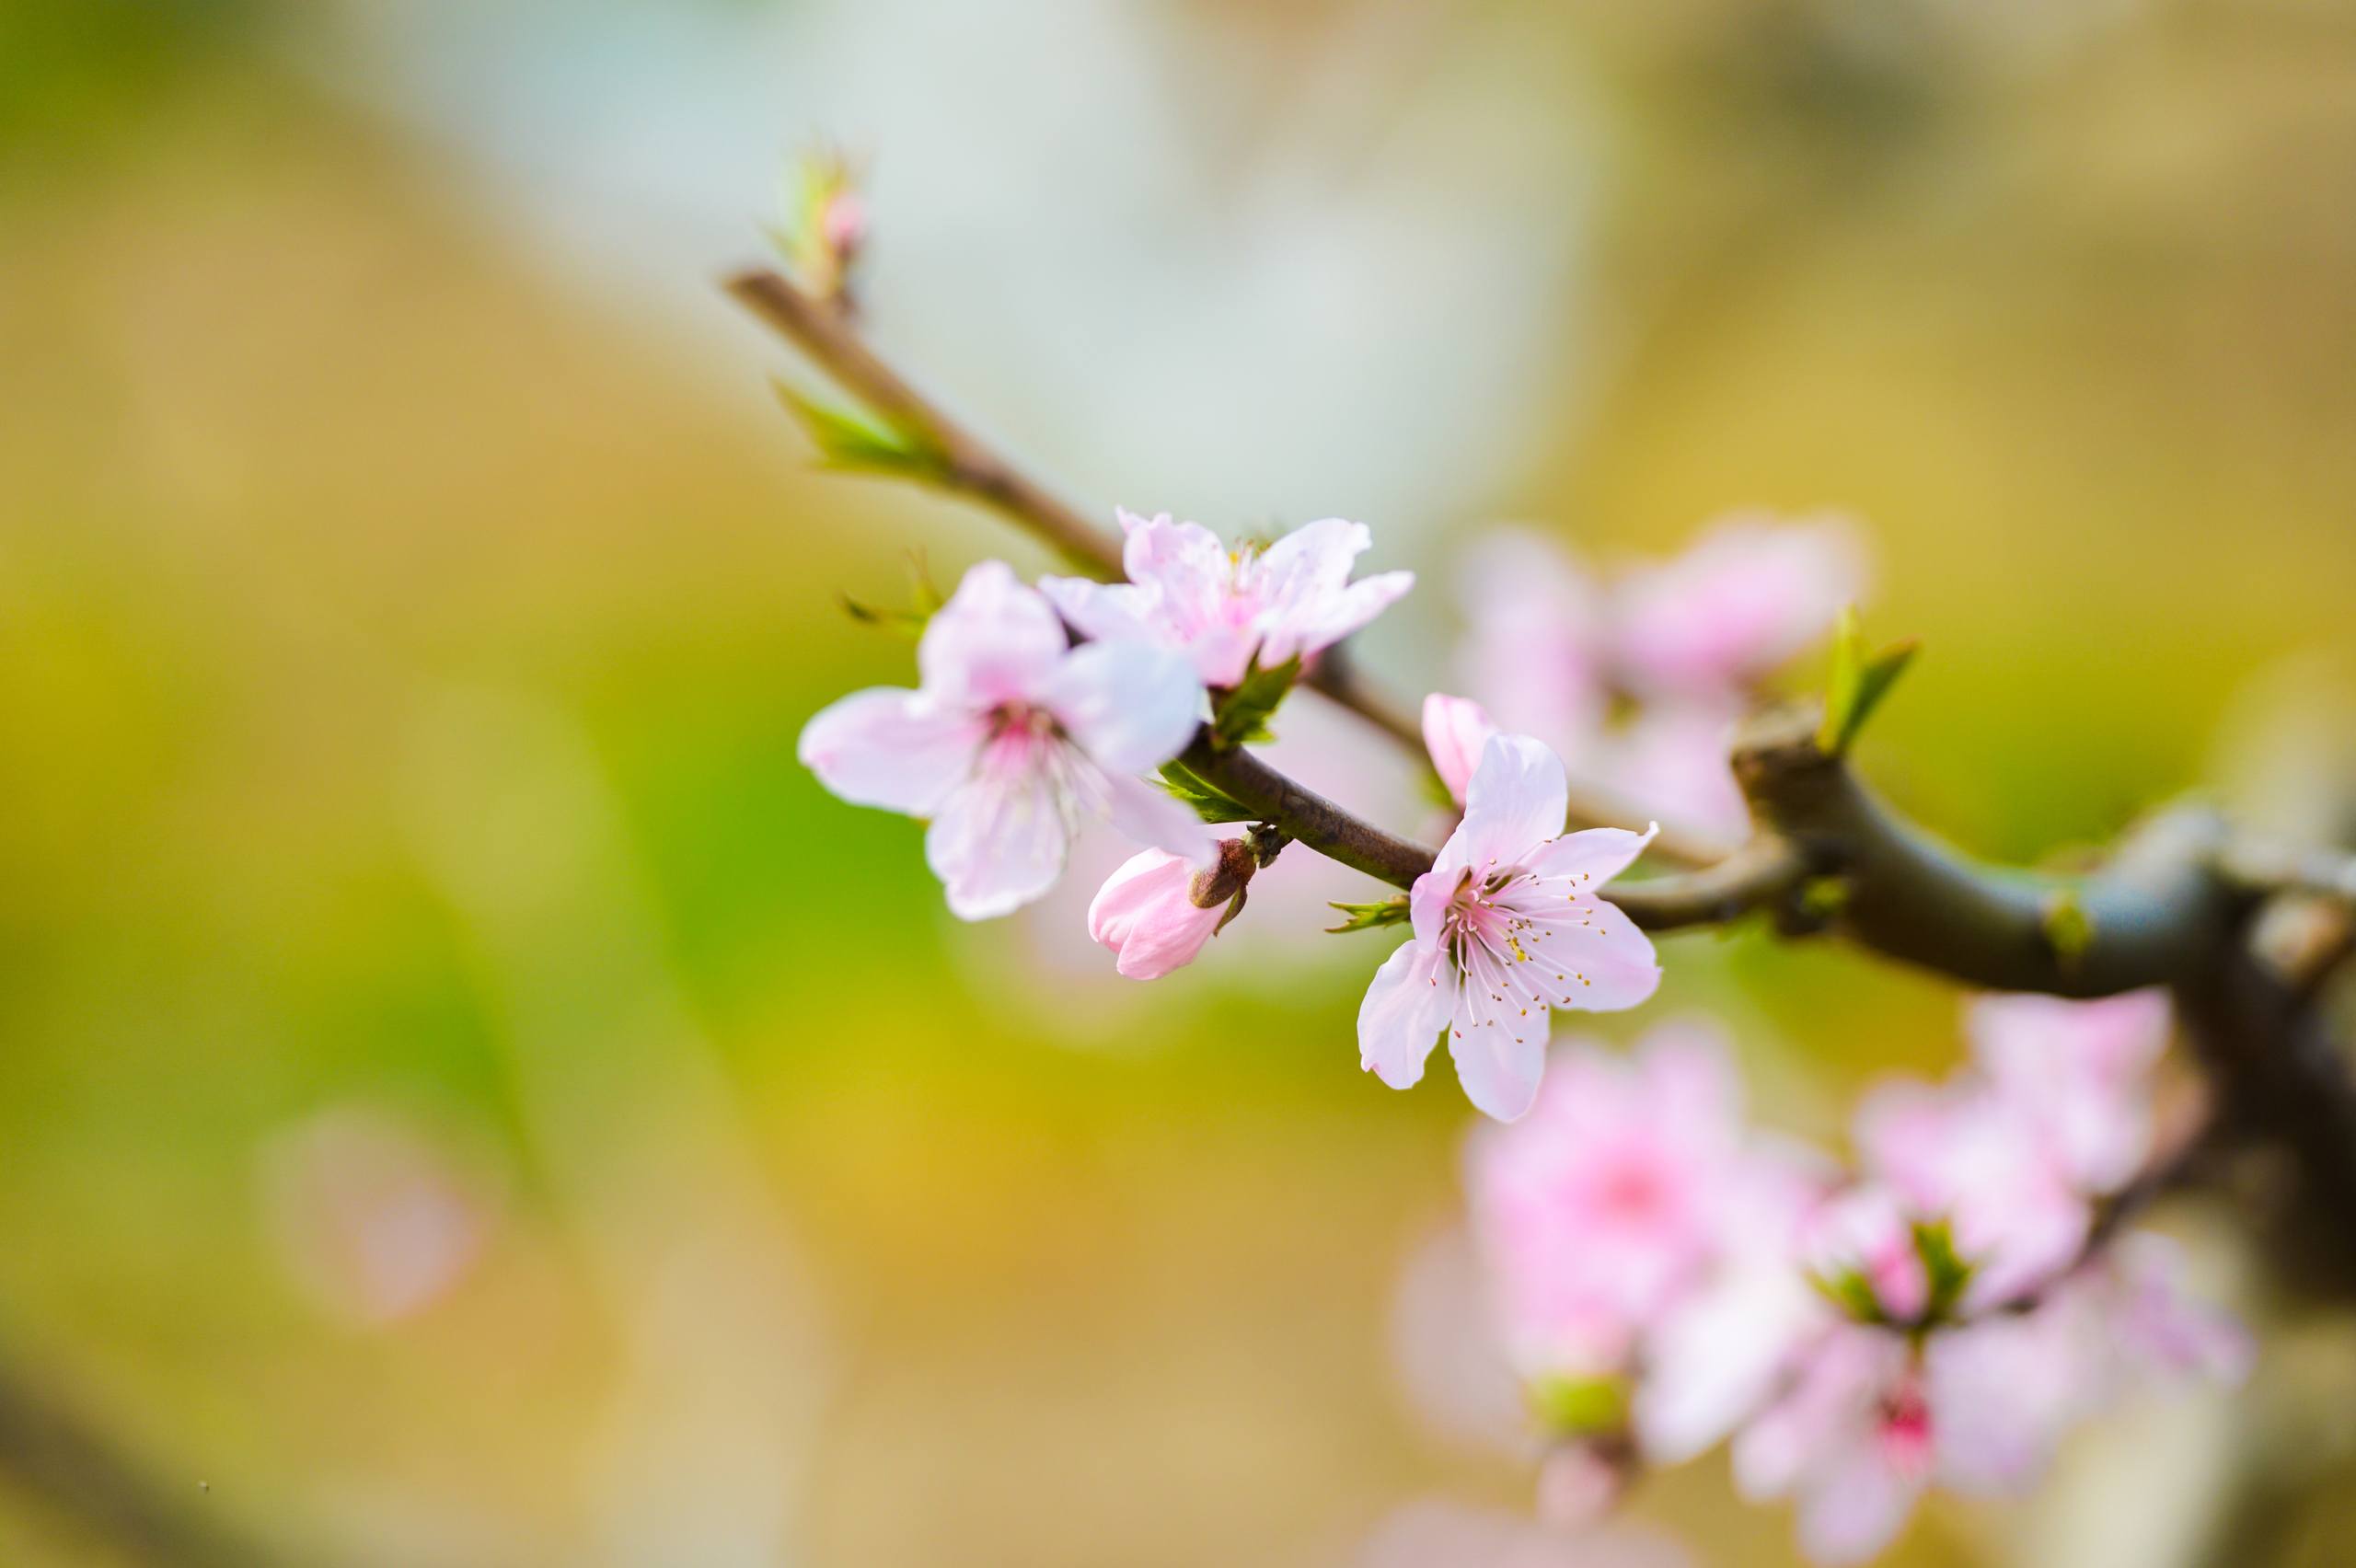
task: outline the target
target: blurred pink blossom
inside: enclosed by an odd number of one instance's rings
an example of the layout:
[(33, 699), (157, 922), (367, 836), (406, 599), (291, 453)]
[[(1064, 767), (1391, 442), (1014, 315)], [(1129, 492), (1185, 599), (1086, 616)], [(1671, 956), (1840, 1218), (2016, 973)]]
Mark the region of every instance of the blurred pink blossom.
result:
[(1561, 763), (1543, 744), (1527, 736), (1499, 735), (1489, 739), (1469, 787), (1465, 817), (1410, 894), (1414, 936), (1382, 964), (1368, 991), (1357, 1020), (1362, 1066), (1393, 1088), (1412, 1087), (1443, 1029), (1467, 1095), (1485, 1113), (1510, 1122), (1530, 1108), (1544, 1066), (1552, 1009), (1616, 1010), (1639, 1005), (1657, 989), (1660, 974), (1650, 941), (1617, 907), (1599, 897), (1601, 885), (1634, 860), (1653, 836), (1604, 827), (1563, 834), (1568, 791)]
[(2153, 1135), (2149, 1075), (2166, 1047), (2172, 1017), (2165, 991), (2145, 990), (2086, 1002), (2031, 995), (1998, 995), (1978, 998), (1967, 1009), (1966, 1025), (1977, 1061), (2003, 1100), (2027, 1120), (2064, 1174), (2086, 1193), (2108, 1193), (2130, 1182), (2149, 1153)]
[(498, 1206), (484, 1183), (407, 1120), (376, 1107), (352, 1103), (318, 1112), (282, 1131), (264, 1147), (260, 1171), (265, 1216), (280, 1255), (290, 1273), (323, 1309), (353, 1325), (380, 1326), (415, 1316), (446, 1296), (477, 1265), (488, 1244)]
[(931, 819), (926, 836), (927, 860), (944, 883), (952, 913), (971, 920), (1003, 915), (1044, 894), (1062, 871), (1070, 839), (1083, 822), (1103, 817), (1131, 839), (1194, 859), (1209, 856), (1210, 836), (1189, 810), (1138, 777), (1177, 754), (1194, 732), (1203, 703), (1202, 688), (1185, 659), (1139, 642), (1070, 644), (1054, 608), (1000, 561), (970, 568), (953, 596), (931, 617), (918, 644), (919, 689), (873, 688), (841, 698), (811, 719), (801, 736), (798, 755), (828, 789), (846, 800)]
[(1254, 663), (1265, 669), (1313, 655), (1368, 624), (1414, 585), (1413, 572), (1391, 571), (1352, 582), (1349, 574), (1372, 540), (1366, 525), (1334, 517), (1306, 525), (1263, 548), (1244, 544), (1230, 548), (1207, 528), (1161, 514), (1149, 520), (1121, 510), (1126, 582), (1108, 584), (1080, 578), (1045, 577), (1039, 586), (1071, 626), (1089, 638), (1148, 642), (1186, 655), (1207, 686), (1233, 687)]
[(1854, 524), (1833, 515), (1784, 520), (1764, 513), (1743, 513), (1716, 522), (1676, 558), (1634, 570), (1620, 581), (1613, 599), (1612, 637), (1617, 666), (1630, 686), (1642, 692), (1711, 697), (1750, 686), (1803, 651), (1831, 628), (1841, 610), (1862, 596), (1867, 578), (1864, 548)]
[(1526, 1373), (1610, 1373), (1625, 1367), (1644, 1330), (1692, 1288), (1719, 1255), (1740, 1188), (1753, 1174), (1741, 1124), (1741, 1090), (1726, 1039), (1713, 1024), (1685, 1019), (1654, 1028), (1631, 1058), (1583, 1039), (1556, 1048), (1531, 1113), (1516, 1124), (1476, 1129), (1467, 1157), (1471, 1207), (1507, 1343)]

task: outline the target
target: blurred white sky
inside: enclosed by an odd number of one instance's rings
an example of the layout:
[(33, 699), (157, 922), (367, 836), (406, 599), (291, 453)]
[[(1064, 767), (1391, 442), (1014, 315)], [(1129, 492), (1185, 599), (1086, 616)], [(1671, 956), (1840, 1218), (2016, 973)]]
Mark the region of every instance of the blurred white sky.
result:
[(306, 69), (450, 156), (520, 251), (560, 282), (679, 334), (683, 357), (748, 404), (764, 399), (755, 371), (780, 357), (717, 299), (710, 280), (730, 264), (758, 254), (784, 157), (822, 135), (871, 159), (876, 232), (870, 294), (875, 332), (922, 379), (1091, 502), (1173, 510), (1240, 530), (1337, 513), (1368, 519), (1398, 561), (1415, 535), (1487, 502), (1516, 460), (1560, 441), (1565, 393), (1578, 386), (1576, 324), (1565, 317), (1597, 184), (1581, 77), (1542, 13), (1472, 0), (1416, 6), (1331, 5), (1289, 23), (1253, 6), (1112, 5), (1099, 0), (822, 0), (626, 4), (621, 0), (335, 0), (301, 46)]

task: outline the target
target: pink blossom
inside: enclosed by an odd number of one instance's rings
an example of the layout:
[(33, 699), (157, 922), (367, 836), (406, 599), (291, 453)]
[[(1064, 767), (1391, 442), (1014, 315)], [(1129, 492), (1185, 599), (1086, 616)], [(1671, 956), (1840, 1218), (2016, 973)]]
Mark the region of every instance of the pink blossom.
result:
[(2037, 1124), (2015, 1104), (1968, 1076), (1938, 1087), (1903, 1078), (1888, 1080), (1864, 1097), (1855, 1117), (1854, 1138), (1866, 1170), (1897, 1195), (1911, 1217), (1947, 1223), (1955, 1249), (1974, 1270), (1963, 1303), (1972, 1308), (2010, 1299), (2064, 1269), (2082, 1250), (2093, 1217), (2087, 1197), (2050, 1158)]
[(1488, 739), (1498, 732), (1498, 728), (1479, 702), (1434, 692), (1426, 698), (1422, 712), (1422, 734), (1431, 761), (1449, 796), (1460, 808), (1464, 804), (1467, 788)]
[(2063, 1172), (2084, 1191), (2097, 1193), (2114, 1191), (2132, 1178), (2149, 1153), (2152, 1138), (2149, 1073), (2167, 1045), (2171, 1012), (2165, 991), (2146, 990), (2086, 1002), (2031, 995), (1989, 996), (1970, 1004), (1966, 1024), (1978, 1061), (2000, 1096), (2027, 1122)]
[(1187, 654), (1204, 684), (1221, 688), (1237, 686), (1255, 662), (1265, 669), (1313, 655), (1368, 624), (1414, 585), (1413, 572), (1393, 571), (1350, 582), (1354, 562), (1371, 544), (1366, 525), (1336, 518), (1310, 523), (1265, 548), (1228, 547), (1207, 529), (1193, 523), (1174, 523), (1166, 513), (1149, 520), (1121, 511), (1126, 583), (1106, 584), (1076, 578), (1045, 577), (1040, 586), (1070, 625), (1091, 638), (1145, 641)]
[(1210, 836), (1190, 812), (1138, 777), (1183, 750), (1196, 726), (1204, 698), (1185, 660), (1140, 643), (1096, 642), (1072, 648), (1053, 607), (999, 561), (976, 565), (928, 626), (918, 645), (919, 689), (872, 688), (840, 699), (814, 716), (802, 732), (798, 755), (828, 789), (848, 801), (930, 818), (925, 850), (956, 915), (970, 920), (1002, 915), (1043, 894), (1061, 871), (1070, 838), (1082, 821), (1102, 816), (1132, 839), (1188, 857), (1207, 857)]
[(1629, 1060), (1585, 1040), (1556, 1049), (1531, 1113), (1520, 1122), (1475, 1131), (1468, 1159), (1472, 1212), (1516, 1360), (1530, 1372), (1612, 1372), (1627, 1363), (1644, 1330), (1689, 1291), (1717, 1257), (1742, 1184), (1750, 1179), (1740, 1116), (1740, 1088), (1724, 1036), (1706, 1021), (1688, 1019), (1657, 1027)]
[(1605, 720), (1611, 690), (1606, 600), (1601, 587), (1552, 541), (1524, 531), (1508, 529), (1478, 541), (1468, 553), (1462, 577), (1462, 601), (1469, 629), (1459, 658), (1465, 685), (1508, 730), (1542, 736), (1576, 760)]
[(1091, 939), (1116, 952), (1116, 972), (1138, 981), (1159, 978), (1190, 963), (1226, 920), (1232, 901), (1240, 896), (1256, 867), (1251, 851), (1240, 839), (1220, 840), (1218, 861), (1210, 869), (1160, 849), (1148, 849), (1124, 862), (1101, 887), (1087, 913)]
[(1384, 963), (1369, 988), (1357, 1020), (1362, 1065), (1395, 1089), (1414, 1085), (1443, 1029), (1467, 1095), (1484, 1113), (1508, 1122), (1530, 1108), (1542, 1071), (1553, 1008), (1617, 1011), (1649, 998), (1660, 976), (1650, 941), (1617, 907), (1599, 897), (1600, 886), (1634, 860), (1653, 836), (1608, 827), (1562, 833), (1568, 790), (1560, 761), (1542, 744), (1523, 735), (1490, 738), (1469, 786), (1465, 817), (1410, 894), (1413, 938)]
[(2198, 1297), (2190, 1287), (2184, 1251), (2171, 1237), (2137, 1230), (2116, 1238), (2089, 1264), (2053, 1288), (2033, 1316), (2054, 1324), (2058, 1332), (2073, 1336), (2071, 1353), (2079, 1370), (2078, 1382), (2090, 1407), (2141, 1389), (2155, 1378), (2237, 1382), (2247, 1374), (2254, 1354), (2248, 1332), (2228, 1313)]
[(1633, 571), (1619, 584), (1612, 611), (1612, 639), (1618, 666), (1631, 685), (1646, 691), (1714, 695), (1751, 686), (1824, 634), (1842, 608), (1858, 599), (1865, 581), (1864, 553), (1854, 526), (1842, 518), (1822, 517), (1784, 522), (1764, 513), (1741, 513), (1715, 524), (1679, 558)]
[(1795, 1495), (1800, 1544), (1808, 1558), (1830, 1568), (1870, 1560), (1897, 1537), (1923, 1493), (1934, 1482), (1971, 1493), (2015, 1490), (2036, 1475), (2057, 1434), (2051, 1345), (2043, 1337), (2009, 1319), (1934, 1332), (1919, 1343), (1898, 1331), (1844, 1322), (1831, 1327), (1814, 1342), (1779, 1399), (1737, 1436), (1732, 1455), (1738, 1490), (1752, 1502)]

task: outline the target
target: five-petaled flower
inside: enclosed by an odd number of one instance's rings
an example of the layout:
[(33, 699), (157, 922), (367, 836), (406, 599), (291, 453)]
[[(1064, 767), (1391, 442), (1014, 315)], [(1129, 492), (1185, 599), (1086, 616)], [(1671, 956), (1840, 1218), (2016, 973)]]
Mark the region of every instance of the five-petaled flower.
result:
[(1167, 793), (1138, 778), (1183, 750), (1196, 727), (1205, 698), (1188, 662), (1162, 648), (1134, 641), (1072, 645), (1052, 605), (999, 561), (972, 567), (953, 596), (931, 618), (918, 645), (919, 689), (873, 688), (843, 698), (814, 717), (800, 736), (799, 755), (829, 789), (848, 801), (930, 818), (925, 850), (955, 914), (969, 920), (1003, 915), (1044, 894), (1061, 872), (1071, 834), (1087, 819), (1104, 817), (1131, 839), (1206, 862), (1215, 847), (1206, 828)]
[(1091, 638), (1149, 642), (1185, 653), (1207, 686), (1236, 686), (1254, 665), (1266, 670), (1311, 656), (1368, 624), (1414, 585), (1414, 573), (1394, 571), (1351, 582), (1353, 563), (1371, 544), (1366, 525), (1336, 518), (1310, 523), (1262, 548), (1227, 546), (1207, 528), (1161, 514), (1149, 520), (1121, 511), (1126, 582), (1108, 584), (1073, 578), (1045, 577), (1040, 586), (1071, 626)]
[(1553, 1009), (1617, 1010), (1643, 1003), (1657, 988), (1660, 974), (1650, 941), (1617, 907), (1599, 897), (1600, 885), (1637, 859), (1653, 834), (1598, 827), (1564, 834), (1568, 789), (1561, 762), (1542, 744), (1526, 736), (1498, 735), (1488, 740), (1469, 785), (1464, 818), (1410, 895), (1413, 937), (1379, 969), (1361, 1007), (1358, 1022), (1362, 1066), (1395, 1089), (1415, 1084), (1443, 1029), (1466, 1092), (1477, 1108), (1502, 1120), (1513, 1120), (1530, 1109), (1543, 1069)]

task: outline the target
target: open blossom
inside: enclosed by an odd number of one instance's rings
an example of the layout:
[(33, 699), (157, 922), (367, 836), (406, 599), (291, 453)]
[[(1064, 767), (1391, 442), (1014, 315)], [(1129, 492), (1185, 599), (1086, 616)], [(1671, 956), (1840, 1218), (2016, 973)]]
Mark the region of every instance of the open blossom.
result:
[(1045, 577), (1040, 586), (1070, 625), (1091, 638), (1148, 641), (1185, 654), (1206, 686), (1225, 688), (1239, 685), (1254, 663), (1265, 669), (1315, 654), (1368, 624), (1414, 585), (1413, 572), (1391, 571), (1351, 582), (1354, 562), (1372, 542), (1365, 525), (1336, 518), (1310, 523), (1261, 549), (1248, 545), (1229, 548), (1206, 527), (1161, 514), (1149, 520), (1122, 510), (1126, 583), (1106, 584), (1075, 578)]
[(1159, 849), (1147, 849), (1124, 863), (1103, 885), (1087, 911), (1090, 938), (1116, 952), (1116, 972), (1129, 979), (1157, 979), (1190, 963), (1224, 923), (1257, 868), (1252, 850), (1239, 838), (1221, 839), (1217, 862), (1206, 869), (1193, 860)]
[(1469, 1148), (1468, 1171), (1472, 1212), (1508, 1343), (1528, 1373), (1610, 1373), (1627, 1364), (1642, 1333), (1694, 1286), (1727, 1245), (1727, 1226), (1741, 1213), (1740, 1189), (1757, 1174), (1744, 1141), (1738, 1082), (1724, 1036), (1706, 1020), (1679, 1020), (1655, 1028), (1629, 1059), (1586, 1041), (1556, 1048), (1531, 1113), (1516, 1124), (1478, 1129)]
[(1568, 790), (1561, 763), (1542, 744), (1525, 736), (1499, 735), (1489, 739), (1469, 785), (1464, 818), (1410, 894), (1413, 938), (1384, 963), (1369, 988), (1357, 1020), (1362, 1065), (1395, 1089), (1414, 1085), (1443, 1029), (1468, 1097), (1486, 1113), (1509, 1122), (1530, 1108), (1542, 1073), (1553, 1008), (1612, 1011), (1636, 1006), (1653, 995), (1660, 974), (1650, 941), (1617, 907), (1598, 896), (1602, 884), (1634, 860), (1653, 836), (1606, 827), (1563, 834)]
[(919, 689), (873, 688), (840, 699), (814, 717), (801, 734), (798, 755), (827, 788), (846, 800), (931, 819), (926, 837), (927, 860), (944, 883), (951, 910), (967, 920), (1000, 916), (1041, 895), (1060, 873), (1072, 833), (1086, 819), (1104, 817), (1127, 837), (1187, 858), (1207, 858), (1212, 844), (1205, 827), (1171, 796), (1136, 777), (1175, 756), (1194, 732), (1203, 704), (1202, 687), (1185, 660), (1142, 643), (1096, 642), (1072, 647), (1054, 608), (1002, 563), (988, 560), (969, 570), (953, 596), (932, 617), (918, 645)]

